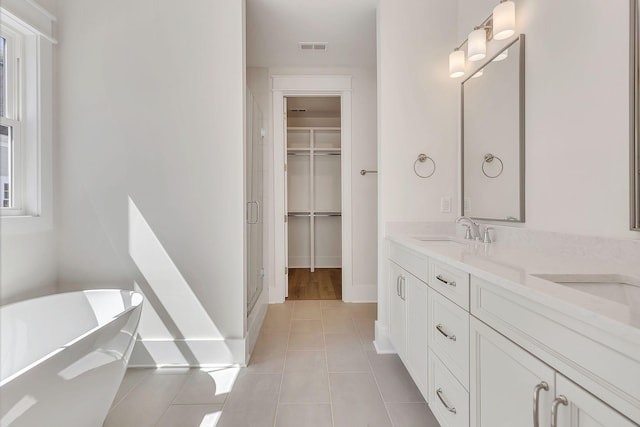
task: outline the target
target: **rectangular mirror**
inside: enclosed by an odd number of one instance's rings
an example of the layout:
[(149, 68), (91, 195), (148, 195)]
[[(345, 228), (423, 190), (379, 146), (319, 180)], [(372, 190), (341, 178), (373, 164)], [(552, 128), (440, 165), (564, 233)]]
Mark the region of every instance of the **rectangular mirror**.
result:
[(630, 71), (632, 92), (631, 109), (630, 165), (630, 229), (640, 231), (640, 36), (639, 19), (640, 13), (639, 0), (631, 0), (631, 30), (630, 57), (631, 69)]
[(520, 36), (487, 62), (484, 66), (462, 83), (461, 93), (462, 175), (462, 215), (478, 219), (517, 222), (525, 222), (524, 195), (524, 34)]

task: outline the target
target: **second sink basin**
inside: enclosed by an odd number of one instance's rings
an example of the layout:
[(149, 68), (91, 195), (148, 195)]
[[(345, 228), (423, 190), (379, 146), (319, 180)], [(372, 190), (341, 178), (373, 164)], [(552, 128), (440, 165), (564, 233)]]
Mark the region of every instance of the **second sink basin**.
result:
[(622, 304), (627, 305), (640, 304), (640, 280), (632, 277), (614, 274), (609, 275), (587, 274), (537, 274), (533, 276), (565, 286), (602, 298)]

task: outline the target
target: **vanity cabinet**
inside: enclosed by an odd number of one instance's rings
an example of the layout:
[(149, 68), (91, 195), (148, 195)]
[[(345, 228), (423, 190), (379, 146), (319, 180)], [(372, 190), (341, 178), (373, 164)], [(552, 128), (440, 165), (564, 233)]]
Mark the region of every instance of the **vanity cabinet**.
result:
[(460, 383), (440, 358), (430, 349), (429, 360), (429, 378), (430, 408), (438, 421), (441, 427), (469, 427), (469, 393)]
[(392, 244), (390, 248), (390, 258), (388, 262), (389, 320), (389, 333), (391, 342), (425, 399), (428, 400), (427, 386), (428, 373), (428, 338), (427, 334), (428, 312), (428, 286), (419, 276), (426, 279), (428, 271), (428, 259), (398, 246)]
[(388, 281), (389, 289), (389, 332), (390, 340), (400, 358), (404, 360), (406, 357), (406, 306), (404, 294), (404, 277), (405, 271), (393, 262), (389, 262), (389, 277)]
[(469, 421), (469, 278), (469, 274), (463, 271), (438, 260), (430, 260), (429, 268), (430, 274), (428, 298), (429, 304), (429, 322), (427, 323), (429, 350), (429, 393), (432, 411), (442, 427), (469, 427)]
[[(471, 427), (498, 427), (503, 426), (534, 427), (550, 425), (550, 409), (554, 394), (554, 370), (483, 323), (472, 317), (470, 324), (471, 337), (470, 342), (470, 368), (471, 372), (470, 387)], [(538, 424), (534, 423), (534, 418), (538, 420)]]
[[(640, 426), (626, 417), (637, 417), (640, 385), (638, 381), (640, 371), (639, 354), (625, 353), (625, 348), (633, 345), (607, 331), (603, 331), (574, 320), (563, 313), (514, 293), (505, 287), (476, 277), (471, 277), (471, 313), (470, 369), (471, 427), (496, 427), (498, 420), (509, 419), (509, 423), (503, 425), (568, 427), (589, 426), (615, 427)], [(557, 407), (557, 423), (552, 416), (553, 406)], [(536, 425), (533, 415), (536, 405), (539, 423)], [(538, 396), (533, 402), (531, 396)]]
[[(471, 412), (470, 419), (472, 427), (518, 426), (523, 427), (635, 427), (639, 426), (582, 388), (488, 326), (472, 317), (471, 322), (471, 361), (470, 402)], [(553, 411), (558, 415), (552, 416)]]
[(407, 332), (406, 365), (411, 375), (423, 396), (427, 396), (428, 364), (428, 337), (426, 332), (428, 320), (428, 288), (426, 284), (409, 273), (405, 275), (406, 300), (407, 310), (406, 318), (407, 320)]
[[(557, 419), (555, 426), (560, 427), (637, 427), (640, 425), (633, 422), (565, 377), (556, 372)], [(560, 402), (566, 402), (566, 404)]]
[(433, 289), (429, 289), (429, 314), (428, 331), (430, 348), (443, 362), (464, 388), (468, 390), (469, 382), (469, 313)]

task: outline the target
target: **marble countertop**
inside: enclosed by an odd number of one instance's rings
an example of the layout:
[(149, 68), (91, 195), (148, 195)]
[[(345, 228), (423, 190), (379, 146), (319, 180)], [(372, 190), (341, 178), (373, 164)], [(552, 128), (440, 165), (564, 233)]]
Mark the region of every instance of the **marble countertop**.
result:
[(535, 275), (583, 275), (622, 276), (625, 282), (640, 285), (640, 259), (636, 264), (607, 262), (586, 257), (555, 253), (551, 248), (546, 251), (529, 250), (525, 247), (516, 247), (498, 242), (488, 244), (466, 240), (453, 236), (440, 236), (457, 241), (421, 241), (420, 238), (429, 236), (404, 233), (396, 233), (386, 236), (390, 240), (434, 259), (442, 261), (468, 272), (472, 275), (496, 284), (544, 305), (605, 330), (615, 331), (617, 335), (640, 345), (640, 287), (632, 289), (621, 298), (619, 294), (614, 298), (596, 296), (577, 289), (537, 277)]

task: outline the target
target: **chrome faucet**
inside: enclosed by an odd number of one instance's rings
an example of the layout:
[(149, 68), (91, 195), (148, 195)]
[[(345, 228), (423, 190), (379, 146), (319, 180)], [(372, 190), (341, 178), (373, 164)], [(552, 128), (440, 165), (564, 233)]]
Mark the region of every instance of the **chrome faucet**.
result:
[[(466, 234), (465, 238), (473, 240), (473, 239), (477, 240), (481, 240), (480, 232), (480, 228), (479, 224), (470, 218), (466, 216), (459, 216), (454, 222), (459, 223), (467, 222), (471, 232)], [(462, 224), (465, 225), (467, 224)]]

